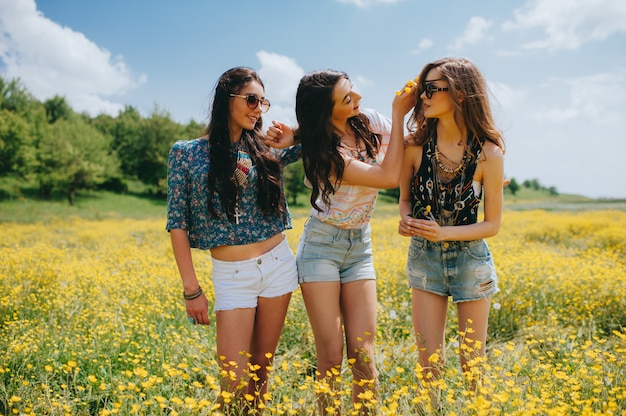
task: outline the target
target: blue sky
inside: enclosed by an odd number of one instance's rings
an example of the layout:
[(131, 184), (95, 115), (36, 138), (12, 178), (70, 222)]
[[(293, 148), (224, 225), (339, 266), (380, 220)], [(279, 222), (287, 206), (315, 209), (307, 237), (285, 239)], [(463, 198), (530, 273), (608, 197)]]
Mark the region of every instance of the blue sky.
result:
[(212, 88), (220, 74), (234, 66), (245, 65), (259, 70), (273, 107), (264, 118), (267, 127), (272, 119), (294, 123), (295, 91), (301, 75), (324, 67), (346, 71), (363, 97), (362, 104), (389, 116), (394, 92), (419, 72), (427, 62), (446, 56), (465, 56), (476, 63), (489, 82), (494, 113), (507, 143), (505, 174), (520, 181), (536, 178), (545, 186), (555, 186), (559, 192), (596, 197), (626, 198), (626, 0), (431, 1), (405, 0), (286, 0), (266, 1), (234, 0), (123, 0), (0, 0), (0, 72), (5, 77), (19, 79), (41, 101), (61, 94), (77, 112), (117, 114), (125, 105), (134, 105), (145, 117), (157, 108), (168, 112), (178, 122), (205, 122)]

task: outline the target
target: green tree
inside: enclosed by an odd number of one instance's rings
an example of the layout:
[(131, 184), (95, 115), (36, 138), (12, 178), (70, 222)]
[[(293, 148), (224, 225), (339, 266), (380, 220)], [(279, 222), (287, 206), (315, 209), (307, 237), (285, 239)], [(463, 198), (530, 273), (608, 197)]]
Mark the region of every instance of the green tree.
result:
[(66, 102), (65, 98), (57, 95), (52, 98), (47, 100), (43, 103), (48, 121), (51, 124), (55, 123), (58, 119), (63, 119), (67, 120), (71, 118), (74, 113), (70, 106)]
[(291, 205), (297, 205), (297, 198), (299, 194), (308, 194), (308, 188), (305, 186), (304, 181), (305, 176), (302, 161), (300, 160), (296, 162), (286, 166), (283, 172), (283, 177), (286, 195)]
[(534, 178), (536, 179), (529, 180), (525, 180), (523, 183), (523, 186), (530, 189), (536, 190), (540, 190), (542, 187), (538, 179)]
[(111, 148), (117, 154), (120, 164), (121, 173), (127, 178), (136, 179), (138, 166), (137, 151), (140, 133), (141, 125), (143, 121), (138, 110), (131, 106), (126, 106), (124, 110), (119, 113), (116, 119), (100, 116), (93, 122), (98, 126), (99, 130), (112, 136)]
[(27, 91), (17, 78), (9, 81), (0, 76), (0, 176), (15, 175), (25, 180), (36, 170), (36, 154), (37, 140), (47, 127), (47, 122), (43, 105)]
[(22, 115), (32, 111), (33, 108), (39, 106), (40, 104), (25, 88), (17, 78), (7, 82), (3, 77), (0, 77), (0, 108)]
[(520, 187), (519, 183), (514, 179), (516, 178), (512, 178), (510, 182), (506, 188), (507, 189), (511, 192), (512, 195), (515, 195), (520, 188)]
[(0, 176), (15, 174), (19, 176), (24, 176), (28, 165), (27, 161), (29, 153), (28, 149), (30, 138), (30, 132), (28, 123), (24, 118), (14, 112), (4, 109), (0, 109)]
[(196, 120), (191, 120), (184, 128), (182, 133), (184, 137), (188, 139), (192, 139), (204, 136), (206, 126), (195, 121)]
[(74, 204), (76, 197), (76, 193), (79, 189), (92, 187), (117, 173), (118, 164), (117, 159), (110, 151), (110, 138), (100, 132), (93, 126), (86, 123), (79, 117), (74, 117), (70, 120), (59, 119), (50, 127), (47, 135), (41, 139), (38, 149), (38, 159), (39, 165), (38, 178), (40, 186), (40, 192), (43, 197), (49, 197), (52, 189), (57, 188), (65, 194), (70, 204)]
[(170, 148), (175, 141), (185, 139), (189, 139), (184, 134), (182, 126), (172, 120), (169, 113), (155, 109), (149, 118), (143, 120), (140, 126), (138, 138), (127, 156), (135, 158), (135, 173), (136, 177), (146, 184), (152, 186), (158, 195), (165, 195), (167, 186), (166, 182), (167, 174), (167, 159)]

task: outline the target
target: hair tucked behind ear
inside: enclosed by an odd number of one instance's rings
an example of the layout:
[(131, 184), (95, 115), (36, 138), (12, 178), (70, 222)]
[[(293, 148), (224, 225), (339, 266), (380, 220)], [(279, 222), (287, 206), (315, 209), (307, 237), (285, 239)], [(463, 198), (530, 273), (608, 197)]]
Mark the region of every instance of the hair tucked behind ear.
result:
[[(491, 141), (504, 151), (504, 143), (501, 131), (497, 128), (493, 118), (489, 102), (487, 84), (481, 72), (472, 62), (465, 58), (444, 58), (428, 64), (423, 68), (419, 77), (420, 83), (417, 102), (414, 110), (409, 120), (409, 130), (414, 130), (414, 140), (417, 145), (425, 145), (436, 132), (437, 119), (428, 119), (424, 117), (423, 103), (421, 96), (425, 87), (426, 76), (431, 69), (438, 68), (443, 78), (449, 83), (450, 95), (454, 104), (454, 115), (457, 125), (466, 127), (470, 133), (470, 140), (478, 140), (481, 147), (485, 140)], [(472, 148), (473, 143), (469, 142), (468, 147)]]
[[(322, 201), (326, 206), (330, 206), (330, 195), (334, 193), (337, 185), (342, 179), (345, 163), (338, 149), (340, 138), (334, 131), (332, 123), (333, 97), (333, 90), (339, 80), (349, 78), (345, 72), (331, 70), (314, 71), (306, 75), (300, 81), (296, 96), (296, 115), (298, 123), (296, 134), (302, 145), (303, 164), (306, 177), (313, 187), (310, 199), (311, 205), (319, 211), (323, 210), (315, 203), (321, 194)], [(371, 131), (369, 120), (365, 115), (361, 114), (349, 119), (349, 124), (356, 136), (362, 139), (369, 156), (374, 158), (377, 153), (380, 143), (380, 136)]]
[[(209, 194), (208, 209), (212, 216), (217, 216), (212, 197), (216, 192), (220, 196), (223, 208), (232, 222), (236, 204), (237, 186), (234, 177), (236, 161), (231, 155), (231, 146), (228, 122), (230, 109), (230, 94), (238, 94), (249, 82), (256, 81), (263, 87), (262, 81), (254, 70), (244, 67), (237, 67), (224, 72), (215, 86), (209, 123), (206, 130), (209, 142), (210, 154), (210, 166), (207, 183)], [(282, 163), (272, 154), (261, 133), (263, 119), (259, 118), (253, 130), (243, 130), (241, 138), (241, 146), (250, 156), (257, 172), (259, 190), (258, 197), (259, 206), (265, 215), (285, 211), (284, 194), (281, 180), (282, 170)]]

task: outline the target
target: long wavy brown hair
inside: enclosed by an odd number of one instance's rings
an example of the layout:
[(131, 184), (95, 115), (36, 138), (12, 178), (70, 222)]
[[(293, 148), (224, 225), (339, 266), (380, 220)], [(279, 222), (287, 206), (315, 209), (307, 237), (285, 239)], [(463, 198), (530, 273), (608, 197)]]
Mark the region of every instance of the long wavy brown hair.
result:
[(505, 147), (501, 131), (497, 128), (493, 118), (489, 102), (487, 83), (479, 70), (472, 62), (465, 58), (444, 58), (428, 64), (424, 67), (419, 76), (419, 85), (417, 102), (407, 124), (409, 131), (413, 132), (413, 142), (418, 145), (425, 145), (436, 133), (437, 119), (428, 119), (424, 117), (423, 103), (421, 96), (425, 88), (426, 76), (431, 69), (438, 68), (442, 76), (449, 84), (449, 93), (454, 104), (454, 118), (457, 124), (468, 129), (469, 141), (466, 146), (470, 149), (474, 147), (473, 141), (477, 141), (480, 146), (487, 140), (495, 144), (504, 151)]
[[(210, 153), (210, 165), (207, 184), (209, 192), (208, 207), (210, 214), (217, 217), (213, 197), (216, 193), (220, 196), (223, 208), (231, 222), (233, 221), (237, 196), (237, 185), (234, 175), (237, 160), (231, 154), (231, 145), (228, 125), (230, 94), (238, 94), (249, 83), (255, 81), (265, 87), (255, 70), (244, 67), (236, 67), (225, 72), (219, 79), (215, 87), (210, 114), (210, 120), (205, 131), (208, 137)], [(273, 214), (285, 211), (284, 194), (281, 178), (282, 172), (282, 164), (271, 152), (262, 135), (262, 118), (259, 118), (253, 130), (243, 130), (240, 141), (240, 145), (250, 156), (257, 172), (258, 184), (258, 190), (257, 200), (260, 208), (265, 215)]]
[[(296, 117), (299, 124), (295, 134), (302, 145), (302, 155), (305, 174), (312, 187), (312, 191), (310, 199), (311, 205), (319, 211), (323, 210), (315, 203), (321, 194), (322, 201), (326, 206), (330, 206), (330, 195), (334, 193), (341, 182), (345, 165), (344, 161), (338, 149), (340, 138), (335, 132), (332, 122), (333, 99), (332, 95), (335, 85), (342, 79), (349, 79), (346, 73), (333, 70), (312, 71), (300, 80), (296, 96)], [(357, 137), (364, 143), (366, 151), (370, 157), (375, 157), (380, 147), (380, 135), (371, 131), (369, 119), (363, 113), (348, 119), (349, 126)]]

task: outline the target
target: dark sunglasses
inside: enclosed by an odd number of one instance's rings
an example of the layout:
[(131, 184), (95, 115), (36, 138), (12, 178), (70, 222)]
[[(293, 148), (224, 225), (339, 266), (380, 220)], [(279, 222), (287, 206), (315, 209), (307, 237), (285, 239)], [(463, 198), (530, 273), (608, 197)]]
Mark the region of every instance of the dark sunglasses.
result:
[(230, 94), (230, 97), (235, 97), (242, 98), (246, 99), (247, 104), (250, 109), (256, 109), (260, 104), (261, 109), (264, 113), (268, 111), (270, 107), (270, 101), (266, 99), (259, 99), (255, 94), (244, 95)]
[(432, 98), (433, 94), (436, 92), (450, 91), (448, 87), (437, 87), (432, 83), (426, 83), (424, 87), (424, 92), (427, 98)]

